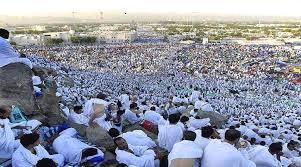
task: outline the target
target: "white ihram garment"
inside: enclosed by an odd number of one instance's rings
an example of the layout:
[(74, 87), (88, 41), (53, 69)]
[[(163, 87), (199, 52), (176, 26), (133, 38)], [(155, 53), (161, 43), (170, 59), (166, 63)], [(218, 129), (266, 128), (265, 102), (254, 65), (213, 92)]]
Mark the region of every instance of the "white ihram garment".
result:
[[(184, 140), (174, 145), (172, 150), (168, 156), (168, 164), (170, 167), (172, 160), (180, 158), (193, 158), (197, 159), (202, 157), (203, 153), (202, 149), (192, 141)], [(198, 167), (197, 161), (194, 166), (197, 167)]]
[(224, 142), (222, 142), (219, 140), (212, 140), (207, 146), (204, 151), (204, 152), (201, 164), (202, 164), (202, 167), (256, 167), (256, 165), (252, 162), (244, 158), (242, 154), (232, 145), (228, 143)]
[(148, 147), (144, 146), (133, 146), (129, 144), (129, 146), (128, 144), (129, 149), (133, 151), (133, 153), (117, 149), (116, 148), (115, 154), (116, 152), (116, 159), (119, 163), (123, 163), (129, 166), (134, 165), (132, 166), (143, 167), (155, 167), (155, 156), (156, 156), (153, 150), (148, 150)]
[(168, 150), (169, 153), (171, 151), (174, 144), (181, 141), (183, 136), (183, 132), (182, 128), (178, 125), (159, 125), (159, 129), (158, 140), (159, 146)]

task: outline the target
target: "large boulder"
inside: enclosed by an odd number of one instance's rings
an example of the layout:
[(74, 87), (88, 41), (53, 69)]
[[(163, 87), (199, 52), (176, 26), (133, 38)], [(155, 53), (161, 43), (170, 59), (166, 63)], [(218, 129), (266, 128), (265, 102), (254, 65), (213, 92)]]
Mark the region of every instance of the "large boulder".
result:
[(49, 68), (37, 66), (34, 66), (33, 69), (33, 71), (36, 73), (34, 74), (38, 76), (43, 80), (49, 76), (56, 76), (57, 74), (54, 70)]
[(219, 128), (221, 128), (224, 124), (225, 126), (226, 120), (227, 122), (227, 117), (216, 112), (209, 112), (199, 111), (197, 115), (201, 118), (203, 119), (204, 118), (210, 118), (210, 121), (211, 125), (214, 125), (218, 127)]
[(99, 147), (103, 147), (107, 149), (106, 150), (113, 152), (114, 152), (116, 147), (112, 138), (105, 129), (102, 128), (98, 126), (94, 126), (96, 127), (87, 127), (86, 132), (86, 136), (89, 142)]
[(26, 65), (19, 63), (13, 63), (0, 68), (0, 104), (9, 105), (16, 105), (20, 107), (24, 112), (26, 115), (30, 115), (34, 113), (35, 107), (35, 102), (33, 94), (32, 77), (32, 72), (30, 68)]
[[(0, 105), (8, 105), (6, 106), (16, 105), (20, 107), (24, 112), (25, 115), (30, 119), (37, 119), (44, 123), (53, 124), (57, 124), (65, 122), (59, 112), (58, 104), (59, 100), (56, 96), (56, 83), (52, 80), (48, 80), (48, 84), (46, 88), (42, 90), (43, 95), (39, 97), (35, 98), (33, 93), (32, 76), (33, 74), (31, 69), (26, 65), (19, 63), (13, 63), (0, 68)], [(47, 78), (52, 72), (47, 71), (47, 69), (37, 68), (35, 66), (34, 70), (38, 72), (39, 76), (43, 79)]]
[(81, 136), (86, 136), (86, 132), (87, 126), (80, 124), (75, 123), (69, 120), (66, 121), (69, 126), (75, 129), (76, 129), (76, 130), (79, 134)]
[[(216, 112), (210, 112), (199, 110), (197, 114), (201, 119), (208, 118), (210, 118), (210, 121), (211, 125), (215, 125), (220, 128), (227, 122), (227, 117)], [(182, 114), (189, 117), (190, 116), (190, 112), (194, 110), (194, 106), (188, 106), (187, 108)]]
[(51, 79), (52, 77), (57, 75), (57, 73), (51, 69), (42, 67), (35, 66), (34, 69), (35, 75), (37, 75), (44, 81), (45, 85), (46, 86), (42, 88), (43, 95), (39, 97), (36, 97), (36, 105), (38, 109), (38, 113), (34, 113), (36, 114), (40, 113), (46, 116), (46, 122), (51, 125), (59, 124), (64, 122), (64, 120), (59, 109), (58, 102), (59, 104), (59, 99), (56, 95), (57, 86), (55, 80)]
[(54, 80), (52, 80), (46, 79), (48, 84), (47, 84), (46, 88), (42, 90), (43, 94), (42, 96), (38, 97), (36, 97), (36, 104), (38, 108), (38, 112), (34, 114), (36, 114), (41, 113), (47, 117), (46, 122), (51, 125), (63, 123), (64, 121), (64, 120), (59, 109), (58, 102), (59, 104), (59, 99), (56, 95), (56, 92), (57, 86)]

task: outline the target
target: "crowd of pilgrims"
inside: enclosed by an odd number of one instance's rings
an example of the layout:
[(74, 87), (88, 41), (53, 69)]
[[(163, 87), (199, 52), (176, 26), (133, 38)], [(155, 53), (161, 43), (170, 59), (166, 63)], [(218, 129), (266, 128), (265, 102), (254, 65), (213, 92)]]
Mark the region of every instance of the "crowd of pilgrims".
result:
[[(37, 66), (47, 67), (56, 71), (57, 76), (50, 76), (44, 80), (56, 80), (58, 88), (56, 95), (61, 98), (60, 106), (65, 116), (72, 122), (88, 126), (100, 126), (108, 132), (117, 147), (115, 153), (118, 166), (145, 167), (165, 166), (182, 167), (301, 167), (301, 106), (300, 85), (291, 82), (286, 78), (281, 80), (275, 79), (276, 75), (268, 73), (267, 69), (277, 61), (274, 55), (281, 55), (285, 57), (293, 55), (298, 57), (300, 53), (287, 46), (255, 46), (225, 45), (221, 44), (188, 46), (179, 44), (163, 44), (156, 44), (85, 45), (45, 46), (23, 48), (20, 52), (25, 53), (32, 63)], [(8, 118), (11, 112), (10, 107), (0, 106), (0, 158), (12, 158), (12, 167), (51, 167), (68, 165), (73, 166), (86, 166), (101, 162), (106, 158), (104, 149), (89, 145), (81, 140), (74, 128), (56, 127), (48, 128), (47, 134), (52, 130), (56, 132), (50, 139), (44, 140), (45, 127), (37, 121), (33, 120), (19, 124), (12, 124)], [(227, 116), (228, 121), (221, 127), (210, 123), (210, 118), (200, 118), (197, 113), (201, 112), (216, 112)], [(140, 124), (159, 136), (154, 141), (144, 132), (139, 130), (124, 132), (124, 126)], [(167, 156), (163, 156), (159, 149), (167, 151)], [(74, 80), (73, 84), (66, 84), (66, 80)], [(53, 147), (51, 153), (46, 150), (49, 146)], [(26, 134), (19, 135), (25, 129)]]

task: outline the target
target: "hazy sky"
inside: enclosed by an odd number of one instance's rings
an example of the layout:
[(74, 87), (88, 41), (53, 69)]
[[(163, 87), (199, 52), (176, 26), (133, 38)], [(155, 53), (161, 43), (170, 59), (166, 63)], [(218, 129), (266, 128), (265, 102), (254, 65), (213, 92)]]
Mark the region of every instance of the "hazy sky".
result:
[(219, 14), (228, 14), (251, 15), (283, 16), (301, 16), (301, 0), (1, 0), (1, 6), (0, 15), (21, 16), (49, 16), (51, 15), (56, 16), (63, 12), (65, 13), (75, 11), (79, 14), (82, 12), (116, 11), (125, 12), (169, 12), (190, 13)]

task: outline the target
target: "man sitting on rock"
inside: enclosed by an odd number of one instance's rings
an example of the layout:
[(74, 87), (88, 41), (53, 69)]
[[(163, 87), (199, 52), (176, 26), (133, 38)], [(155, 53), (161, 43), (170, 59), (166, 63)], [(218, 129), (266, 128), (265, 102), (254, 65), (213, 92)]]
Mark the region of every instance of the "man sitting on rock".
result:
[(16, 123), (15, 124), (10, 122), (9, 118), (11, 114), (11, 109), (5, 106), (0, 106), (0, 158), (10, 158), (15, 150), (15, 149), (19, 147), (20, 143), (19, 141), (14, 138), (19, 134), (15, 134), (15, 132), (11, 129), (23, 130), (29, 132), (27, 131), (32, 131), (38, 127), (42, 123), (36, 120), (31, 120), (26, 122)]
[(2, 67), (12, 63), (22, 63), (28, 66), (29, 66), (32, 70), (33, 66), (30, 60), (26, 58), (22, 58), (20, 54), (14, 49), (8, 41), (9, 35), (9, 31), (8, 31), (4, 29), (0, 29), (0, 67)]

